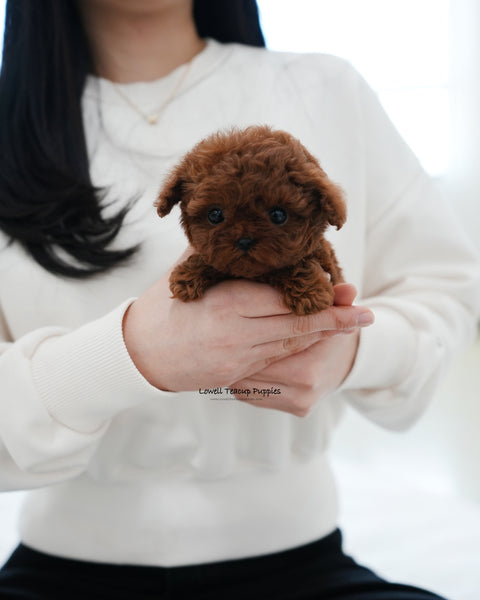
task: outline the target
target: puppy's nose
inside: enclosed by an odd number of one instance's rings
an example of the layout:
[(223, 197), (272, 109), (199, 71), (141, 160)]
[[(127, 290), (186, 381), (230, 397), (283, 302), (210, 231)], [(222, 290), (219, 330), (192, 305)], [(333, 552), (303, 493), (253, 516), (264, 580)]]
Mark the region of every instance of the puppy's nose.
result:
[(236, 243), (237, 248), (238, 248), (243, 251), (247, 251), (251, 249), (254, 243), (254, 240), (248, 237), (244, 237), (237, 240)]

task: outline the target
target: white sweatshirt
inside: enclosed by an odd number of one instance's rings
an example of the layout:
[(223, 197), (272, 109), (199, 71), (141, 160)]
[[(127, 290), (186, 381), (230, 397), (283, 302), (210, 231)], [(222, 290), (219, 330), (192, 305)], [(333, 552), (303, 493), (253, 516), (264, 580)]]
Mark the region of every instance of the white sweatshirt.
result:
[[(84, 116), (93, 183), (110, 188), (111, 211), (139, 196), (116, 243), (120, 247), (142, 242), (142, 249), (132, 265), (84, 282), (51, 276), (2, 235), (0, 243), (0, 489), (30, 489), (19, 529), (24, 544), (55, 555), (105, 562), (171, 566), (252, 556), (293, 547), (327, 535), (336, 527), (337, 499), (325, 452), (344, 403), (349, 402), (371, 420), (386, 428), (401, 429), (414, 422), (424, 409), (452, 355), (471, 338), (479, 309), (479, 262), (450, 213), (416, 159), (392, 127), (370, 89), (348, 64), (330, 56), (285, 54), (209, 41), (204, 51), (196, 57), (179, 94), (166, 106), (157, 125), (151, 126), (129, 106), (108, 81), (90, 76), (83, 98)], [(330, 235), (347, 279), (360, 289), (361, 302), (376, 312), (376, 323), (362, 332), (358, 355), (352, 372), (337, 393), (324, 400), (307, 419), (197, 392), (171, 394), (152, 388), (136, 369), (123, 342), (121, 324), (125, 309), (177, 259), (187, 245), (175, 211), (161, 220), (152, 205), (166, 171), (202, 137), (222, 127), (266, 123), (293, 133), (317, 156), (330, 177), (344, 188), (348, 201), (348, 220), (343, 229)], [(154, 111), (171, 92), (181, 74), (181, 68), (156, 82), (122, 85), (123, 91), (146, 112)]]

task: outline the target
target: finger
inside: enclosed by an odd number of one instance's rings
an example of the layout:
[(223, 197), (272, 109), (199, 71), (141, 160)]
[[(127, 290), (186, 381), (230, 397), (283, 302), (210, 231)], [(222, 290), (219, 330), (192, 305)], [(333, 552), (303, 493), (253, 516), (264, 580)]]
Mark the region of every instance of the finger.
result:
[(257, 406), (265, 408), (284, 407), (288, 404), (288, 399), (291, 395), (287, 385), (282, 384), (262, 381), (247, 378), (235, 383), (229, 387), (230, 390), (238, 400)]
[(340, 332), (370, 325), (374, 322), (374, 316), (371, 310), (366, 307), (358, 306), (333, 306), (318, 313), (304, 316), (299, 316), (291, 314), (269, 317), (245, 322), (246, 333), (258, 342), (251, 348), (256, 348), (265, 344), (265, 356), (272, 348), (267, 347), (270, 343), (279, 341), (283, 344), (285, 340), (318, 332)]
[(271, 384), (253, 379), (245, 379), (230, 387), (237, 399), (252, 406), (260, 408), (277, 410), (300, 417), (304, 417), (308, 415), (314, 405), (317, 398), (315, 392), (298, 394), (296, 389), (284, 384)]
[[(359, 337), (359, 329), (347, 333), (340, 339), (333, 340), (324, 338), (314, 343), (302, 350), (291, 355), (267, 358), (265, 368), (249, 375), (260, 381), (273, 381), (295, 386), (299, 388), (317, 386), (319, 382), (328, 379), (341, 369), (342, 364), (346, 365), (348, 361), (354, 359), (358, 347)], [(339, 357), (331, 367), (331, 358), (334, 353)], [(341, 348), (340, 354), (335, 349)]]
[[(299, 336), (283, 339), (278, 341), (265, 344), (261, 344), (253, 347), (250, 355), (255, 361), (249, 370), (251, 372), (258, 372), (281, 360), (290, 358), (307, 350), (318, 343), (340, 335), (350, 335), (357, 331), (358, 327), (346, 329), (315, 332), (304, 336)], [(257, 371), (252, 370), (256, 367)]]
[(342, 283), (334, 286), (334, 305), (339, 306), (348, 306), (352, 305), (355, 298), (357, 294), (357, 291), (354, 285), (347, 283)]

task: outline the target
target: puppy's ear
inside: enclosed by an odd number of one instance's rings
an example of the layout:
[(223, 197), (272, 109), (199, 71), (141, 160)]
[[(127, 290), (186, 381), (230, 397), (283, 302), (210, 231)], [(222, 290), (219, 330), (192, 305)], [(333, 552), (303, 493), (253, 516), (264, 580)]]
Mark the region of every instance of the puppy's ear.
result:
[(154, 204), (160, 217), (163, 217), (170, 213), (174, 205), (181, 201), (185, 194), (185, 185), (186, 183), (183, 163), (180, 163), (170, 174), (165, 181), (159, 193), (157, 200)]
[(157, 212), (160, 217), (163, 217), (170, 213), (174, 205), (181, 201), (183, 196), (183, 187), (185, 182), (182, 180), (176, 180), (173, 184), (167, 187), (163, 187), (157, 200), (154, 205), (157, 209)]
[(346, 220), (346, 206), (342, 189), (330, 180), (325, 172), (321, 167), (317, 159), (304, 147), (302, 147), (305, 156), (309, 166), (306, 170), (309, 175), (304, 179), (303, 184), (313, 186), (315, 190), (314, 194), (320, 204), (329, 223), (339, 229), (343, 226)]
[(318, 198), (324, 213), (329, 223), (339, 229), (343, 226), (346, 220), (346, 206), (341, 188), (329, 180), (324, 180), (321, 187), (318, 191)]

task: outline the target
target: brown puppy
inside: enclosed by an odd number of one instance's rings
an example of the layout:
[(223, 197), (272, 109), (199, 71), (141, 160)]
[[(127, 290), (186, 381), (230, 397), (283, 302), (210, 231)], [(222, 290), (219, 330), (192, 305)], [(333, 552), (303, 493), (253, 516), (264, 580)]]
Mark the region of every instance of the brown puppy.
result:
[(236, 129), (211, 135), (193, 148), (170, 173), (155, 205), (161, 217), (167, 215), (175, 204), (180, 202), (182, 227), (196, 252), (173, 270), (170, 280), (170, 288), (174, 297), (184, 301), (194, 300), (202, 296), (207, 288), (225, 279), (244, 278), (270, 284), (282, 293), (286, 306), (298, 315), (314, 313), (333, 304), (333, 285), (342, 281), (342, 274), (331, 246), (323, 235), (329, 224), (340, 228), (346, 220), (346, 210), (340, 189), (331, 182), (316, 160), (299, 141), (286, 132), (274, 130), (266, 126), (252, 126), (242, 131)]

